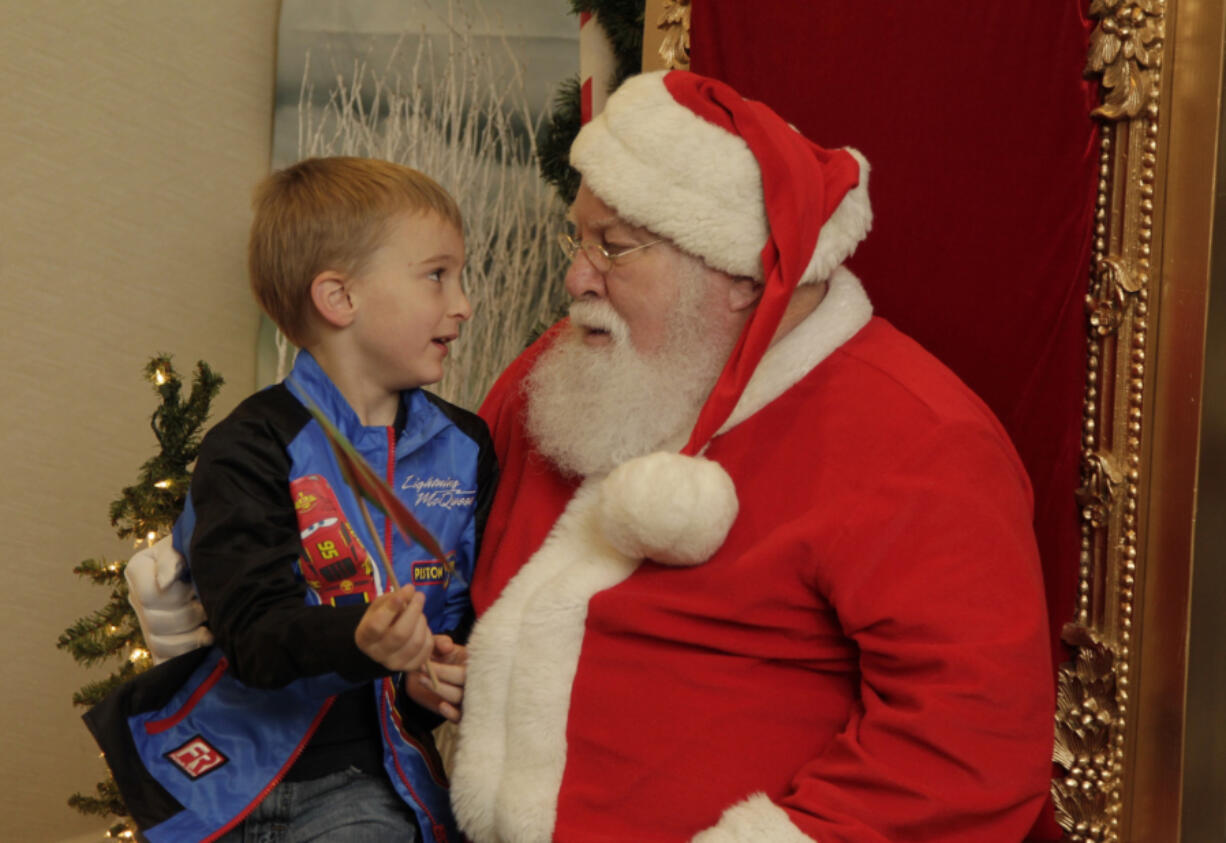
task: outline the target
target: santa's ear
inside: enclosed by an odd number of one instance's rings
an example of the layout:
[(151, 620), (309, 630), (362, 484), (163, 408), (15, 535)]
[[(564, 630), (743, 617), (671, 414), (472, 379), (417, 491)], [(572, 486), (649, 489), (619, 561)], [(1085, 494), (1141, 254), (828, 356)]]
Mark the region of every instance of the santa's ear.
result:
[(732, 278), (732, 283), (729, 288), (728, 297), (729, 307), (732, 312), (740, 312), (750, 308), (757, 304), (762, 295), (764, 283), (748, 276), (737, 276)]
[(310, 294), (313, 305), (320, 316), (327, 324), (340, 328), (347, 327), (353, 320), (356, 310), (350, 292), (350, 279), (335, 270), (324, 270), (313, 279), (310, 286)]

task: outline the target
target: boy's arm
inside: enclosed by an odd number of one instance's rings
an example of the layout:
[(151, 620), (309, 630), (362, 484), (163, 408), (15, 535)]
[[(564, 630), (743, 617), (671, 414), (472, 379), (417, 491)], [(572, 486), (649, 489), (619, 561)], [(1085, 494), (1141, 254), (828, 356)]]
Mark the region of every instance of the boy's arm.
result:
[[(289, 490), (290, 459), (286, 449), (290, 436), (278, 428), (278, 413), (268, 416), (253, 413), (224, 420), (204, 439), (193, 478), (188, 509), (176, 530), (176, 544), (187, 552), (193, 578), (214, 635), (240, 681), (255, 687), (279, 687), (300, 678), (333, 672), (359, 683), (389, 672), (361, 652), (353, 638), (366, 605), (348, 607), (306, 606), (306, 586), (294, 572), (301, 549), (298, 524)], [(297, 402), (287, 393), (264, 400)]]

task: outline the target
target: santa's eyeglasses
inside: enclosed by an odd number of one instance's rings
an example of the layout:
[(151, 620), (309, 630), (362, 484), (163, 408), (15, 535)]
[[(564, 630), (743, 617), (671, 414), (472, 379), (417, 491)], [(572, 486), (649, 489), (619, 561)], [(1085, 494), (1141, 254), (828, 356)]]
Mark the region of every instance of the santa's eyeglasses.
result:
[(664, 241), (665, 237), (632, 247), (611, 252), (603, 245), (594, 241), (577, 241), (566, 231), (558, 233), (558, 242), (569, 261), (573, 261), (581, 249), (597, 271), (603, 273), (610, 271), (614, 266), (624, 263), (627, 257), (640, 251)]

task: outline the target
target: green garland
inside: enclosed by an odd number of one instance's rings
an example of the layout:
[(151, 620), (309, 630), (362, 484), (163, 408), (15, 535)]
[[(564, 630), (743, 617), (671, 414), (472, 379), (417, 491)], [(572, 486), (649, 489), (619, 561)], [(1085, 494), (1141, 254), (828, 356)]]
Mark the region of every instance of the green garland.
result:
[[(581, 126), (580, 82), (577, 75), (563, 81), (556, 92), (552, 110), (538, 145), (541, 176), (556, 188), (566, 203), (572, 202), (578, 189), (580, 176), (569, 164), (569, 150)], [(616, 60), (616, 67), (610, 85), (610, 92), (618, 87), (624, 79), (640, 71), (644, 20), (645, 0), (571, 0), (572, 12), (576, 15), (587, 12), (594, 14), (610, 40)]]

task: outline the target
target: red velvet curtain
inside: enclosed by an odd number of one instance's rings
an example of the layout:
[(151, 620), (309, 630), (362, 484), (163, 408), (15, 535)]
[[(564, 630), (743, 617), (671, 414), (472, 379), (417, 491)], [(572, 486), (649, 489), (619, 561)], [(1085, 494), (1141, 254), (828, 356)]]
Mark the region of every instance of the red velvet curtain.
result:
[[(862, 279), (876, 310), (937, 355), (991, 406), (1013, 438), (1035, 488), (1037, 538), (1044, 566), (1055, 663), (1067, 660), (1059, 629), (1074, 616), (1080, 531), (1074, 494), (1079, 481), (1080, 423), (1086, 352), (1083, 301), (1088, 283), (1098, 157), (1098, 133), (1090, 112), (1096, 103), (1096, 85), (1082, 77), (1090, 30), (1085, 0), (1015, 4), (936, 0), (917, 4), (877, 0), (692, 0), (691, 69), (729, 82), (744, 95), (768, 103), (809, 137), (826, 146), (856, 146), (873, 166), (869, 186), (875, 217), (872, 231), (849, 265)], [(1048, 812), (1034, 836), (1048, 840), (1060, 836)]]

